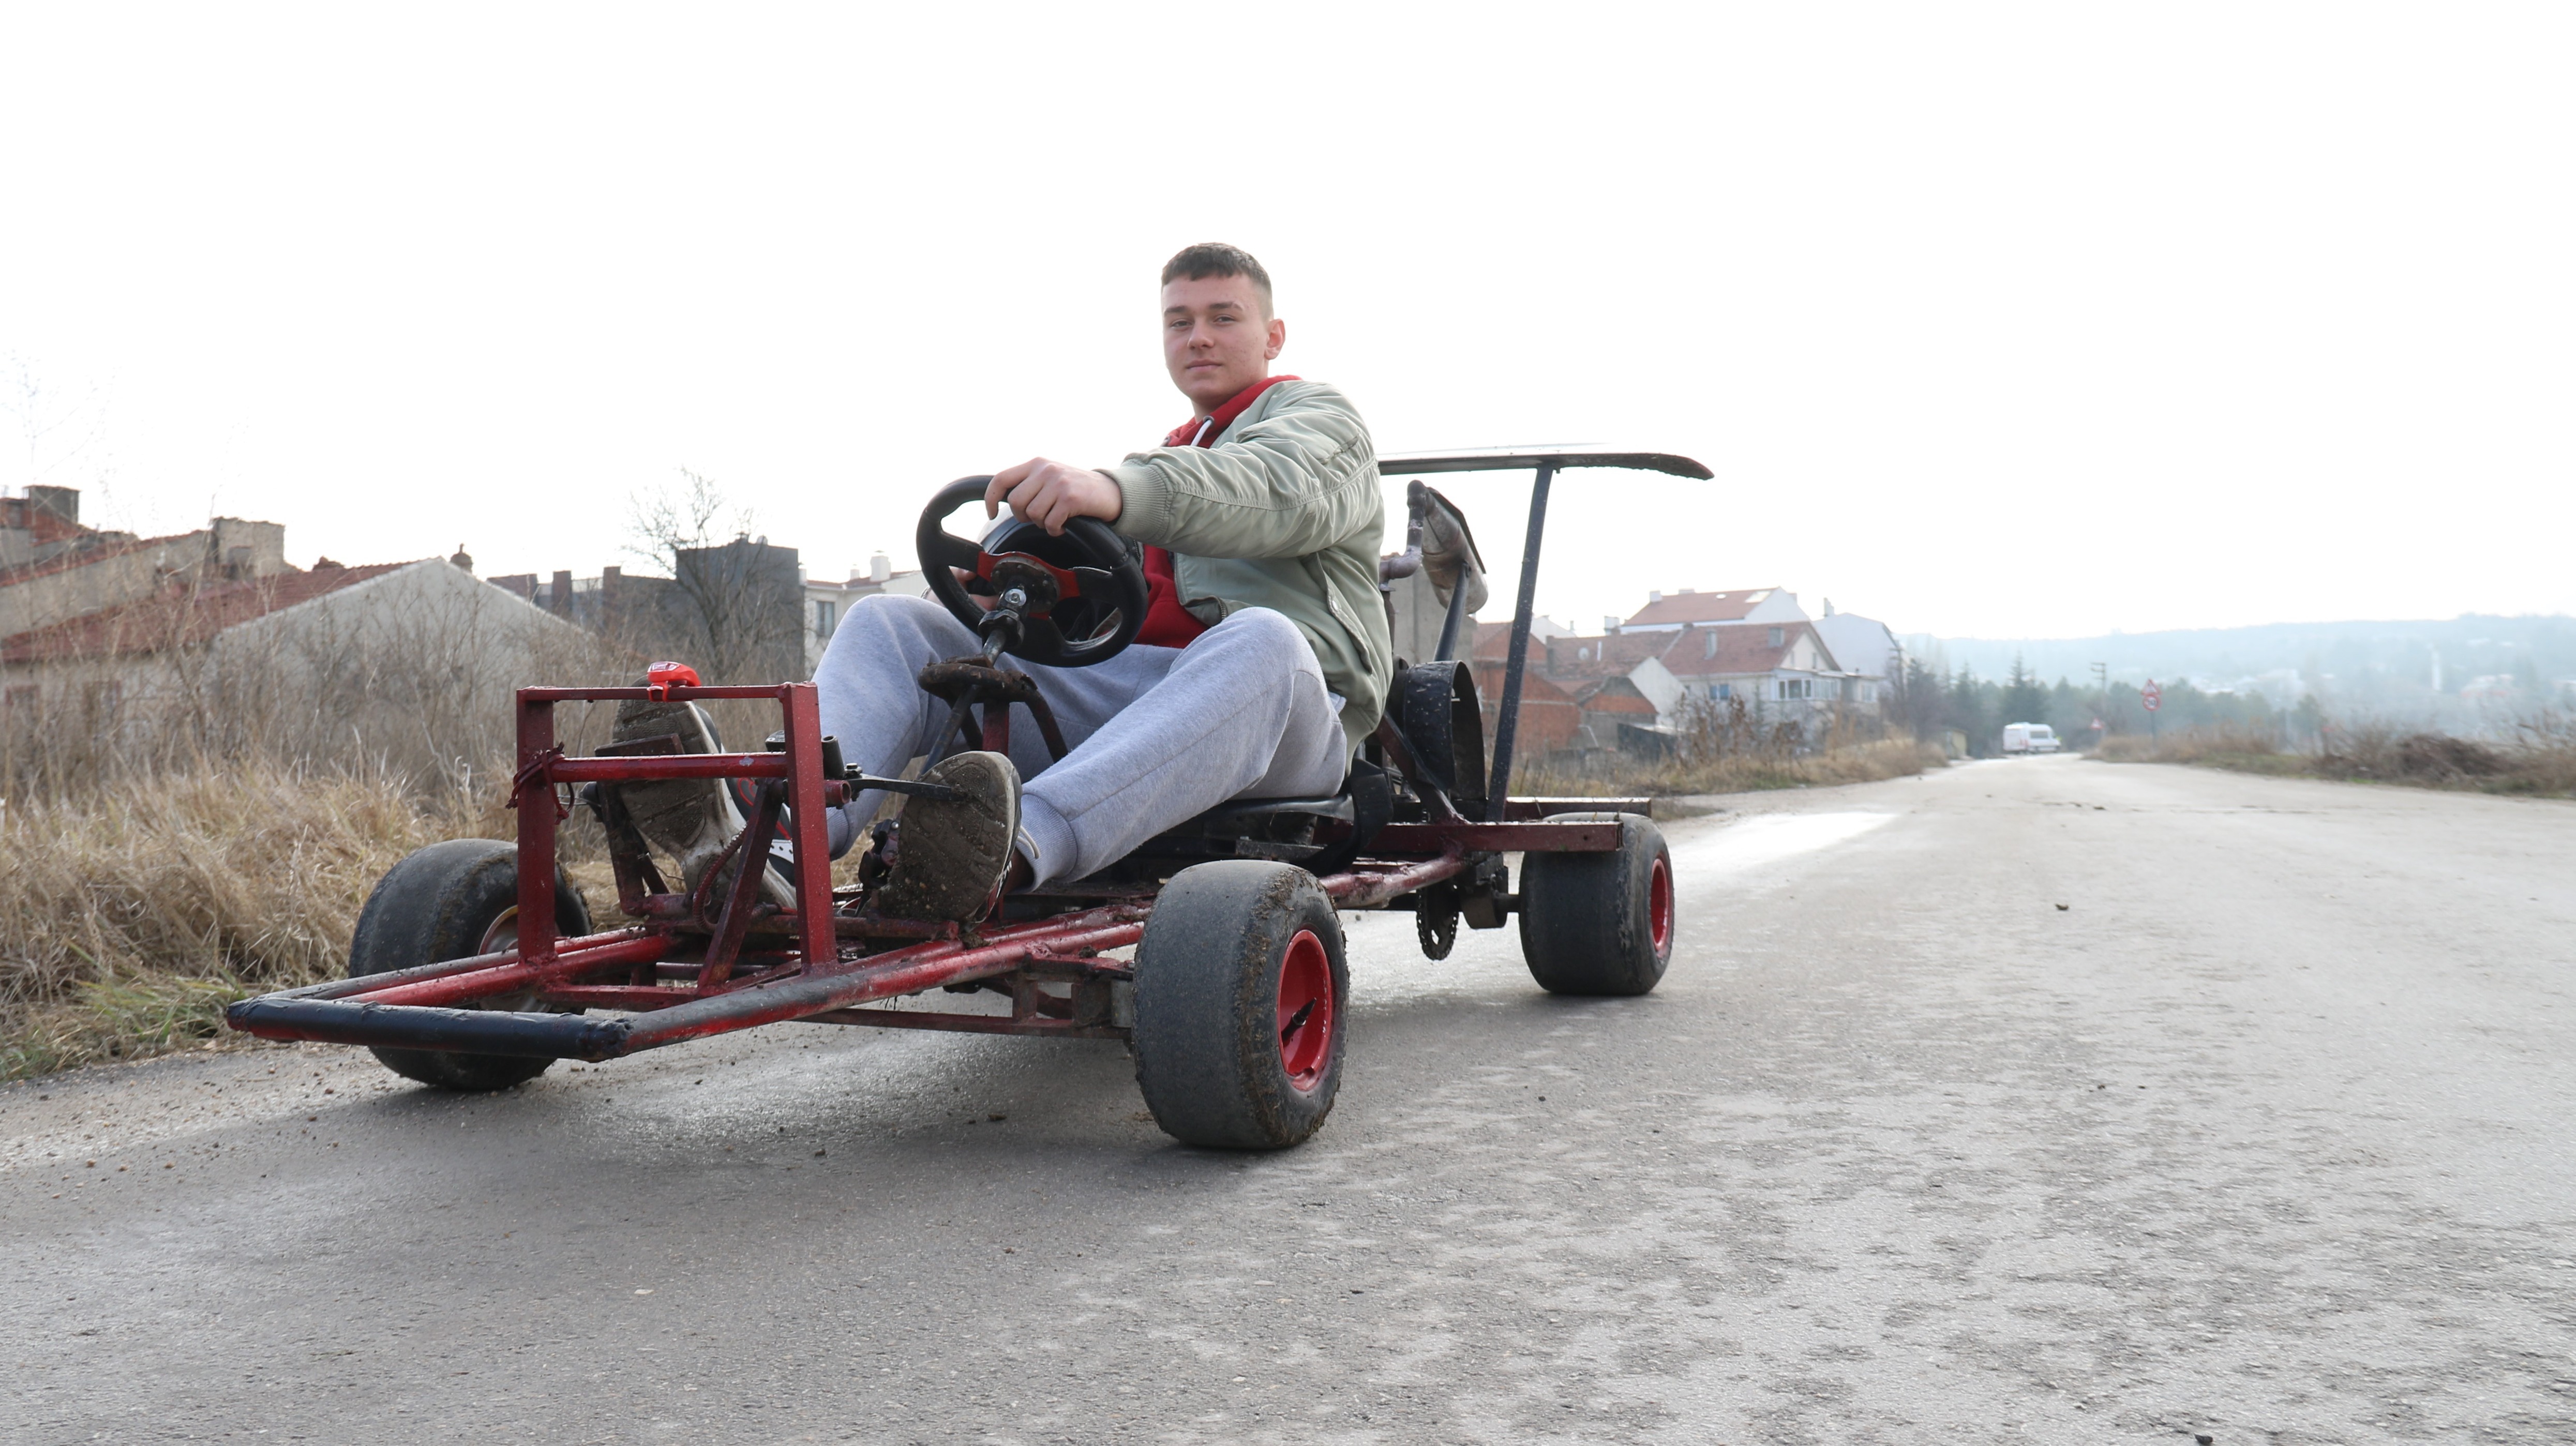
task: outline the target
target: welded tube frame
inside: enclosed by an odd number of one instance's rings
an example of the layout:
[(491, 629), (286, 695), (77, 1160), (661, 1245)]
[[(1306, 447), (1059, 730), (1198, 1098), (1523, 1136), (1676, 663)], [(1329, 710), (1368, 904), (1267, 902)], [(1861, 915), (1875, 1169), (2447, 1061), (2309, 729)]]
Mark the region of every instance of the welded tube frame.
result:
[(1500, 821), (1507, 806), (1520, 702), (1524, 686), (1527, 647), (1533, 622), (1534, 595), (1548, 501), (1556, 466), (1551, 460), (1536, 467), (1505, 668), (1505, 684), (1497, 724), (1490, 783), (1487, 795), (1489, 820)]
[[(235, 1004), (226, 1014), (231, 1027), (264, 1037), (481, 1053), (602, 1060), (758, 1025), (833, 1016), (832, 1023), (1117, 1038), (1116, 1026), (861, 1008), (876, 1001), (1030, 970), (1089, 965), (1074, 956), (1130, 946), (1142, 937), (1153, 900), (1105, 901), (1077, 912), (926, 940), (844, 960), (840, 936), (885, 926), (839, 916), (827, 905), (784, 916), (798, 938), (791, 965), (680, 997), (652, 987), (582, 986), (583, 977), (659, 961), (703, 920), (662, 918), (569, 940), (556, 934), (553, 867), (522, 868), (516, 949), (277, 992)], [(684, 777), (757, 777), (784, 792), (793, 811), (799, 898), (830, 901), (829, 856), (822, 836), (826, 792), (814, 685), (665, 689), (674, 701), (714, 697), (777, 701), (786, 718), (784, 753), (563, 758), (556, 745), (554, 703), (652, 697), (645, 689), (527, 688), (517, 692), (519, 857), (553, 861), (559, 837), (558, 786), (576, 781)], [(1599, 851), (1617, 847), (1615, 825), (1529, 818), (1530, 811), (1559, 802), (1496, 798), (1492, 812), (1511, 823), (1443, 819), (1386, 826), (1367, 857), (1317, 882), (1338, 908), (1375, 908), (1463, 873), (1473, 860), (1506, 850)], [(627, 1018), (456, 1007), (557, 988), (605, 1002), (611, 991), (645, 1010)], [(1516, 637), (1527, 636), (1533, 575), (1526, 561)], [(1544, 478), (1532, 503), (1532, 560), (1546, 500)], [(1518, 700), (1517, 668), (1504, 697)]]

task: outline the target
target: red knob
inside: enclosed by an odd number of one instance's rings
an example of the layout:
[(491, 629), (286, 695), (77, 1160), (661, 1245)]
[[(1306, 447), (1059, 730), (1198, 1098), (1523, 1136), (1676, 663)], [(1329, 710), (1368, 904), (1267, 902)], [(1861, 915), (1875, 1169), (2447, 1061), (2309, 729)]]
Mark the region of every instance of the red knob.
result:
[(645, 680), (649, 695), (656, 699), (667, 698), (670, 687), (677, 686), (694, 688), (701, 685), (699, 675), (691, 666), (675, 661), (659, 661), (648, 666)]

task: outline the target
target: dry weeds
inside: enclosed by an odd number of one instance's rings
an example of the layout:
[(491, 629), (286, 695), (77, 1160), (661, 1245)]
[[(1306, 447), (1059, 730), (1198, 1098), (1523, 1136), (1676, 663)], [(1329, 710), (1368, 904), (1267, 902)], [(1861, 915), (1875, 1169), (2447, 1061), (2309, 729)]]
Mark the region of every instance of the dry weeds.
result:
[(2543, 796), (2576, 796), (2576, 718), (2546, 712), (2517, 725), (2511, 738), (2495, 743), (2372, 722), (2330, 729), (2325, 746), (2316, 753), (2284, 751), (2271, 730), (2247, 728), (2187, 730), (2153, 740), (2137, 734), (2106, 738), (2097, 756), (2113, 761), (2186, 763), (2278, 775)]
[[(357, 911), (378, 878), (408, 851), (441, 838), (511, 835), (513, 817), (498, 806), (509, 776), (510, 688), (530, 677), (578, 683), (631, 677), (635, 660), (568, 628), (511, 631), (496, 624), (477, 594), (452, 607), (353, 627), (245, 630), (244, 641), (209, 650), (130, 639), (117, 656), (45, 674), (42, 703), (10, 707), (0, 732), (0, 950), (0, 1079), (156, 1053), (219, 1037), (222, 1005), (248, 993), (322, 978), (341, 970)], [(558, 709), (566, 743), (579, 750), (604, 735), (609, 708)]]
[(77, 799), (13, 804), (0, 811), (0, 847), (13, 864), (0, 878), (0, 1079), (165, 1051), (217, 1035), (222, 1006), (249, 993), (327, 978), (342, 970), (356, 913), (379, 876), (408, 851), (440, 838), (470, 834), (479, 820), (467, 809), (431, 810), (385, 776), (317, 776), (270, 763), (121, 783)]
[(2282, 752), (2275, 729), (2248, 725), (2214, 725), (2209, 727), (2170, 731), (2155, 735), (2115, 734), (2104, 738), (2093, 752), (2095, 757), (2109, 761), (2190, 763), (2241, 768), (2245, 771), (2296, 772), (2297, 756)]
[(1660, 762), (1620, 759), (1603, 766), (1570, 769), (1542, 764), (1515, 770), (1515, 793), (1548, 796), (1670, 796), (1741, 792), (1875, 781), (1918, 774), (1947, 763), (1939, 748), (1907, 738), (1888, 738), (1802, 754), (1755, 752), (1724, 754), (1698, 761), (1672, 760)]

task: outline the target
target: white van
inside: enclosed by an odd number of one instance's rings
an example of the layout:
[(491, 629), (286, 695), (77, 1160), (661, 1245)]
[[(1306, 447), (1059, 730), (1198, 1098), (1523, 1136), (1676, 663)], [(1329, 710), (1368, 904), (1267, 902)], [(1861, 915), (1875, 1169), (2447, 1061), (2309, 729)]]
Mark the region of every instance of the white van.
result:
[(2061, 745), (2049, 724), (2011, 723), (2003, 729), (2002, 751), (2006, 756), (2059, 752)]

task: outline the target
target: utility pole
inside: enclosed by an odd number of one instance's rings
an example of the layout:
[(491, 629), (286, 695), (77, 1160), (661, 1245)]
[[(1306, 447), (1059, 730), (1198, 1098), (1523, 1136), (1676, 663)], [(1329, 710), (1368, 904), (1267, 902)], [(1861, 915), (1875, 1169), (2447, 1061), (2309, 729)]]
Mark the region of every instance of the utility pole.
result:
[(2107, 662), (2096, 661), (2090, 665), (2097, 681), (2097, 711), (2094, 723), (2097, 753), (2107, 735), (2107, 721), (2109, 714), (2107, 698)]

